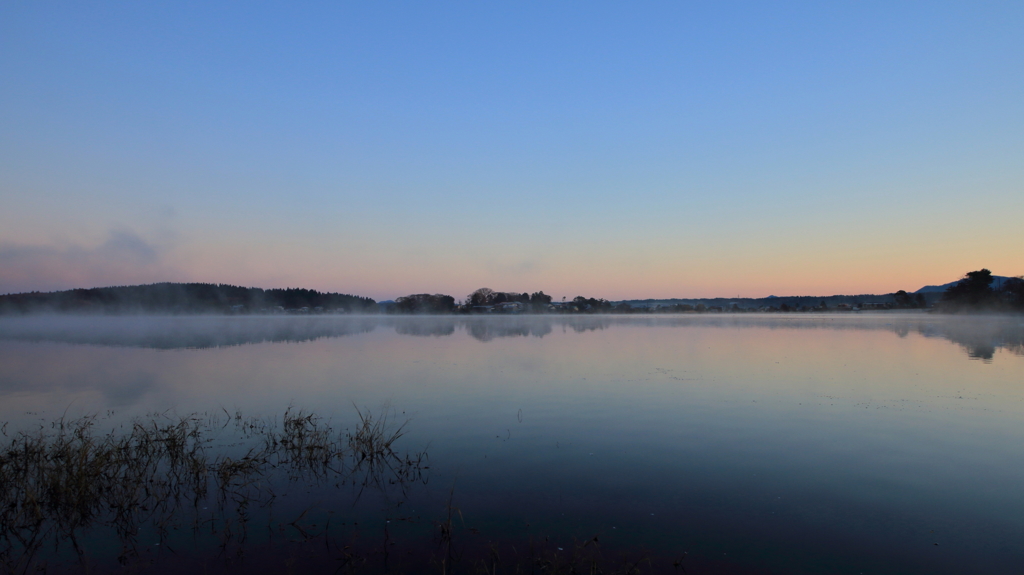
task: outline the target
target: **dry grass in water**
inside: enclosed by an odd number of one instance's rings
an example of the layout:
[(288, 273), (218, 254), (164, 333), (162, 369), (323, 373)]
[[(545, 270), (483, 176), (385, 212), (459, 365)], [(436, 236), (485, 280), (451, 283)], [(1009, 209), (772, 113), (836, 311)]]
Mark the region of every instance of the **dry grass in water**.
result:
[[(366, 487), (404, 491), (407, 484), (424, 479), (426, 453), (402, 454), (395, 451), (394, 442), (403, 435), (405, 425), (393, 425), (394, 412), (386, 407), (379, 414), (357, 409), (358, 423), (353, 431), (338, 431), (316, 414), (289, 408), (281, 419), (249, 418), (226, 412), (222, 415), (196, 414), (172, 419), (160, 413), (139, 419), (106, 433), (96, 430), (101, 420), (94, 416), (70, 420), (62, 419), (31, 431), (3, 432), (4, 445), (0, 449), (0, 569), (7, 573), (27, 573), (46, 568), (49, 560), (63, 553), (89, 572), (90, 564), (82, 538), (87, 532), (102, 529), (113, 532), (120, 547), (116, 560), (125, 566), (138, 556), (140, 528), (156, 529), (160, 543), (166, 543), (169, 530), (185, 527), (217, 533), (225, 549), (232, 542), (245, 541), (251, 509), (268, 507), (288, 484), (355, 486), (360, 494)], [(226, 446), (214, 444), (226, 434), (232, 442)]]

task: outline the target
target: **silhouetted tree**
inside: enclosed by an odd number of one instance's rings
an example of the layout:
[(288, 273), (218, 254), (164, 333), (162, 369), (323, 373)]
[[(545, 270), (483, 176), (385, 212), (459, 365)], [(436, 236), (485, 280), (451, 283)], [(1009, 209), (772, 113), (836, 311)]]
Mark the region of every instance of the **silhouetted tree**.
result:
[(552, 301), (552, 297), (545, 294), (542, 290), (529, 295), (528, 300), (530, 307), (535, 311), (544, 311)]
[(993, 307), (996, 302), (995, 293), (990, 286), (993, 280), (991, 273), (987, 268), (977, 271), (969, 272), (958, 282), (945, 290), (940, 303), (943, 308), (952, 310), (961, 309), (984, 309)]
[(438, 314), (444, 314), (451, 313), (455, 307), (455, 301), (453, 297), (445, 294), (414, 294), (397, 298), (394, 305), (388, 310), (392, 313)]
[[(518, 302), (526, 305), (532, 302), (530, 294), (525, 292), (521, 293), (515, 292), (500, 292), (492, 290), (489, 288), (480, 288), (467, 297), (466, 304), (471, 307), (478, 306), (492, 306), (505, 303)], [(542, 292), (537, 292), (542, 295)]]
[(612, 303), (604, 299), (586, 298), (582, 296), (578, 296), (571, 301), (579, 312), (597, 313), (600, 312), (612, 310)]
[(914, 301), (912, 297), (904, 290), (900, 290), (893, 294), (894, 303), (896, 307), (907, 308), (914, 307)]
[(1024, 278), (1018, 277), (1011, 278), (1004, 282), (1000, 290), (1000, 294), (1002, 302), (1008, 309), (1016, 311), (1024, 311)]
[(494, 292), (489, 288), (479, 288), (468, 296), (467, 297), (467, 304), (471, 306), (480, 306), (487, 305), (491, 302)]

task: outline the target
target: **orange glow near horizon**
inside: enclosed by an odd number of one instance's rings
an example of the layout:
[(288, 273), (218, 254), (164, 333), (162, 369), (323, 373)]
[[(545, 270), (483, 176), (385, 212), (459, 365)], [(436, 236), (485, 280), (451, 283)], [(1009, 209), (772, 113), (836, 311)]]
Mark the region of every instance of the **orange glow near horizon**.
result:
[(542, 291), (558, 299), (580, 295), (614, 300), (716, 297), (756, 297), (797, 295), (880, 294), (955, 281), (969, 271), (986, 267), (998, 275), (1019, 275), (1024, 271), (1019, 254), (1009, 248), (993, 249), (979, 258), (967, 253), (919, 255), (909, 262), (902, 254), (881, 254), (876, 257), (848, 252), (833, 257), (807, 252), (785, 259), (756, 253), (708, 258), (688, 258), (683, 250), (658, 256), (647, 251), (643, 257), (633, 257), (628, 253), (589, 254), (574, 259), (571, 253), (546, 253), (528, 265), (516, 258), (461, 257), (450, 253), (398, 255), (369, 251), (361, 254), (297, 248), (291, 254), (287, 248), (217, 249), (184, 246), (167, 252), (154, 262), (138, 262), (94, 253), (77, 261), (77, 256), (57, 254), (35, 259), (31, 265), (9, 267), (0, 272), (2, 293), (150, 283), (162, 281), (223, 283), (267, 288), (298, 287), (362, 295), (382, 300), (412, 293), (445, 293), (460, 299), (481, 286), (503, 291)]

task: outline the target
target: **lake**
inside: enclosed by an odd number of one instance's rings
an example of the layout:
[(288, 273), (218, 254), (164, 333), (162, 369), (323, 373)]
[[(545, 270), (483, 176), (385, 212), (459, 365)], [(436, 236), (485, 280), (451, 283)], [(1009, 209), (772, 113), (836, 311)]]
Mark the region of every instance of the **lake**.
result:
[[(346, 471), (294, 469), (299, 457), (274, 451), (217, 502), (216, 488), (152, 516), (153, 503), (136, 504), (131, 520), (111, 518), (107, 490), (90, 513), (55, 505), (50, 513), (75, 513), (73, 520), (45, 517), (30, 525), (7, 516), (0, 552), (9, 570), (173, 572), (183, 568), (244, 572), (335, 569), (364, 572), (564, 572), (587, 565), (618, 572), (763, 573), (1021, 573), (1024, 565), (1024, 317), (939, 317), (918, 313), (835, 314), (435, 317), (37, 317), (0, 319), (0, 414), (7, 446), (21, 433), (53, 442), (54, 423), (94, 416), (93, 434), (124, 434), (134, 423), (196, 421), (208, 440), (208, 456), (243, 461), (276, 428), (283, 438), (295, 413), (314, 414), (348, 457)], [(392, 431), (406, 424), (379, 467), (367, 467), (350, 438), (361, 437), (358, 409)], [(164, 458), (144, 473), (159, 483), (176, 464)], [(9, 479), (4, 503), (23, 505), (21, 487)], [(27, 543), (9, 535), (43, 533)]]

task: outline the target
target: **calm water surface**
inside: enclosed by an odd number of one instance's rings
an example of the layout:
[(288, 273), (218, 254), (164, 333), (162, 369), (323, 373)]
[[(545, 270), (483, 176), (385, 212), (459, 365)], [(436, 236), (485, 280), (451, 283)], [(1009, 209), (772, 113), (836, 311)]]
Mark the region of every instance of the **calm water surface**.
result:
[[(429, 477), (410, 490), (402, 508), (373, 495), (357, 506), (328, 491), (306, 490), (305, 507), (361, 523), (367, 542), (378, 534), (437, 553), (436, 525), (445, 519), (450, 496), (463, 563), (455, 568), (468, 572), (483, 550), (535, 544), (557, 554), (597, 535), (605, 555), (646, 557), (655, 572), (679, 560), (688, 573), (1021, 573), (1024, 564), (1024, 318), (948, 318), (894, 313), (870, 315), (629, 316), (461, 318), (209, 317), (181, 318), (7, 318), (0, 320), (0, 420), (8, 422), (7, 433), (65, 417), (100, 414), (112, 425), (151, 412), (182, 414), (221, 411), (280, 415), (290, 404), (341, 422), (352, 421), (355, 405), (375, 409), (389, 401), (399, 417), (410, 419), (402, 448), (430, 453)], [(376, 556), (363, 565), (368, 570), (398, 569)], [(90, 554), (102, 562), (105, 540), (97, 534)], [(401, 533), (383, 532), (400, 516), (405, 518)]]

